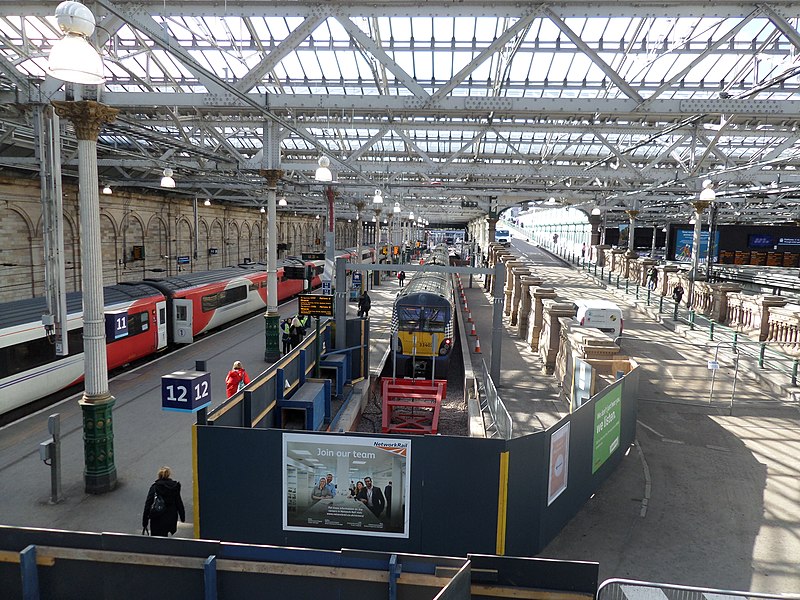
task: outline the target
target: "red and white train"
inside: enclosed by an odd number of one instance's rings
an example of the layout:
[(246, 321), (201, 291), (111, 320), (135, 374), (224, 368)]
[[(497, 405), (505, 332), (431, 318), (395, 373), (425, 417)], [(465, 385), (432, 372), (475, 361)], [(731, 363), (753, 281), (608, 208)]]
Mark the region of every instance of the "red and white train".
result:
[[(252, 263), (213, 271), (186, 273), (158, 280), (150, 279), (135, 283), (121, 283), (104, 288), (108, 369), (112, 370), (161, 351), (170, 345), (192, 343), (196, 337), (218, 327), (267, 307), (267, 275), (263, 265)], [(41, 320), (47, 309), (45, 298), (35, 298), (0, 304), (0, 415), (80, 382), (84, 377), (82, 293), (67, 293), (68, 356), (58, 356)], [(286, 267), (311, 267), (311, 288), (320, 286), (323, 260), (304, 261), (296, 260), (280, 261), (278, 269), (278, 303), (304, 291), (305, 280), (286, 278)], [(364, 262), (374, 262), (374, 251), (366, 250), (361, 257)], [(353, 252), (338, 255), (348, 259), (355, 258)]]

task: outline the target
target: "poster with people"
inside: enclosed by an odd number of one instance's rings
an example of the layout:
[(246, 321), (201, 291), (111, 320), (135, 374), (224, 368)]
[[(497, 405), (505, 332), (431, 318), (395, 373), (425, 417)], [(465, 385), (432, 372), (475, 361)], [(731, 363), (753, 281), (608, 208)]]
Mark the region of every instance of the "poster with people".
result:
[(409, 501), (411, 441), (407, 439), (323, 435), (310, 433), (283, 433), (283, 530), (366, 535), (409, 538)]

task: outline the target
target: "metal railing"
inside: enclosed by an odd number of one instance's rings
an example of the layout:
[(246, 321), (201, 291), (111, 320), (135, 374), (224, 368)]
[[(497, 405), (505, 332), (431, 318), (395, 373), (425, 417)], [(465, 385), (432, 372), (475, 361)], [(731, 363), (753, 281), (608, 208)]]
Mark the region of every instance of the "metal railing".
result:
[(486, 363), (482, 360), (481, 380), (482, 388), (481, 409), (484, 414), (488, 413), (491, 421), (486, 427), (486, 431), (489, 437), (499, 437), (506, 440), (511, 439), (513, 432), (513, 422), (503, 402), (489, 373)]
[(781, 599), (783, 600), (800, 598), (798, 594), (776, 594), (736, 591), (668, 584), (654, 583), (623, 579), (611, 579), (603, 582), (599, 587), (596, 596), (597, 600), (708, 600), (712, 598), (731, 600)]
[(785, 376), (793, 387), (797, 385), (800, 359), (788, 355), (774, 347), (781, 347), (780, 342), (757, 341), (748, 338), (744, 332), (719, 323), (708, 317), (676, 302), (670, 297), (663, 296), (635, 281), (613, 274), (602, 267), (598, 268), (596, 263), (587, 262), (579, 266), (589, 274), (602, 281), (609, 287), (613, 286), (649, 307), (653, 307), (659, 315), (676, 323), (681, 323), (688, 326), (690, 330), (704, 333), (710, 342), (724, 342), (731, 347), (738, 359), (749, 358), (761, 370), (773, 371)]

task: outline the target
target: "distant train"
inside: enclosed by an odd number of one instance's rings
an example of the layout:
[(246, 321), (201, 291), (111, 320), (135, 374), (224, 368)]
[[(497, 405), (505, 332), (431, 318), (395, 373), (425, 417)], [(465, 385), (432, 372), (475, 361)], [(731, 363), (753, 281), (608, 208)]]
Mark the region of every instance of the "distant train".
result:
[[(401, 290), (394, 302), (391, 329), (394, 347), (392, 358), (395, 362), (396, 371), (399, 376), (430, 377), (434, 370), (437, 378), (446, 378), (454, 342), (454, 312), (453, 289), (451, 275), (437, 272), (418, 271)], [(424, 264), (449, 266), (449, 254), (446, 245), (438, 245), (425, 260)]]
[[(134, 283), (123, 283), (104, 287), (104, 309), (107, 324), (106, 331), (108, 369), (112, 370), (161, 351), (170, 345), (192, 343), (198, 335), (265, 308), (267, 304), (267, 274), (262, 264), (250, 263), (218, 270), (180, 274), (162, 279), (149, 279)], [(82, 293), (67, 293), (68, 356), (59, 356), (42, 323), (42, 316), (47, 310), (45, 298), (34, 298), (0, 304), (0, 415), (80, 382), (84, 374)], [(312, 288), (320, 286), (324, 260), (287, 259), (278, 263), (278, 303), (304, 291), (308, 279)], [(374, 251), (365, 250), (361, 261), (374, 262)], [(287, 273), (292, 269), (303, 274), (304, 279), (288, 278)], [(356, 253), (346, 251), (338, 256), (351, 260)]]

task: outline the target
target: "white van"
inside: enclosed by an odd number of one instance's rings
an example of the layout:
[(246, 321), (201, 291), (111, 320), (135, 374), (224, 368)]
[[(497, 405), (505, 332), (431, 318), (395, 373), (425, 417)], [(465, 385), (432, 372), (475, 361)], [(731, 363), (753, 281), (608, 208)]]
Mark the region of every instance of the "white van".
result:
[(573, 302), (577, 309), (576, 320), (583, 326), (597, 328), (606, 333), (616, 340), (622, 335), (624, 324), (622, 312), (618, 305), (608, 300), (602, 300), (587, 299)]

